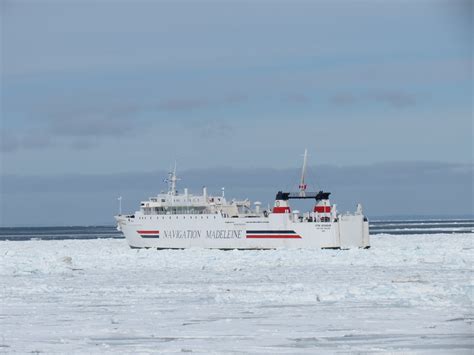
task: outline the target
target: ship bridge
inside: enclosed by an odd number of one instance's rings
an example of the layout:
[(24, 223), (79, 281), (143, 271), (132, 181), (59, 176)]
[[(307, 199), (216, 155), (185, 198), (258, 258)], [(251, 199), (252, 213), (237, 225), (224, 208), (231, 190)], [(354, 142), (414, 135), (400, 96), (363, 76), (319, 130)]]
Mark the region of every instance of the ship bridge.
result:
[(151, 197), (147, 200), (140, 203), (140, 213), (144, 215), (164, 215), (187, 214), (213, 214), (220, 213), (224, 216), (228, 217), (255, 216), (262, 216), (257, 205), (257, 211), (252, 211), (249, 199), (241, 201), (236, 200), (227, 201), (225, 197), (224, 188), (222, 188), (222, 196), (212, 196), (208, 195), (207, 188), (203, 186), (202, 195), (194, 195), (189, 193), (187, 188), (184, 189), (184, 193), (180, 194), (176, 187), (177, 181), (179, 180), (176, 176), (176, 169), (169, 173), (168, 179), (164, 180), (170, 185), (167, 193), (161, 193), (156, 196)]

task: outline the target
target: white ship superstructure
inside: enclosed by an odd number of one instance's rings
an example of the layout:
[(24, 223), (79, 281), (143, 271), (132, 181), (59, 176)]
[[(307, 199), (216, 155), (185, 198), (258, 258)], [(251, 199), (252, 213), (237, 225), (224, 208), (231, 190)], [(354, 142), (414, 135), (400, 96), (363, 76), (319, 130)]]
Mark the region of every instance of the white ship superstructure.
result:
[[(253, 208), (249, 200), (235, 200), (227, 201), (223, 189), (220, 196), (210, 196), (204, 186), (201, 195), (191, 195), (186, 187), (181, 195), (177, 190), (176, 166), (167, 179), (169, 188), (167, 193), (162, 193), (141, 202), (140, 209), (133, 214), (115, 216), (117, 228), (123, 232), (130, 247), (135, 248), (181, 249), (194, 247), (228, 249), (318, 248), (332, 248), (369, 247), (369, 236), (368, 219), (363, 215), (360, 203), (354, 213), (339, 214), (336, 209), (336, 205), (331, 205), (328, 192), (307, 192), (304, 179), (306, 166), (306, 151), (299, 191), (294, 193), (278, 191), (272, 210), (262, 210), (260, 202), (255, 202)], [(314, 207), (311, 211), (303, 213), (292, 210), (288, 202), (293, 199), (314, 199)]]

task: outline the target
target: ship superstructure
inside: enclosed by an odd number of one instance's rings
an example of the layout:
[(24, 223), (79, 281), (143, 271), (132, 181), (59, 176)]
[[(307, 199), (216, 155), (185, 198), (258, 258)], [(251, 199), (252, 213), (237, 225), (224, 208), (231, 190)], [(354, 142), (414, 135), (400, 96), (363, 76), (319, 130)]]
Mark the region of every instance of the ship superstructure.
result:
[[(188, 248), (192, 247), (230, 249), (316, 248), (332, 248), (369, 247), (369, 236), (368, 219), (363, 215), (360, 203), (354, 213), (339, 214), (335, 205), (331, 205), (328, 192), (306, 192), (305, 176), (307, 153), (305, 153), (299, 191), (294, 193), (279, 191), (276, 196), (273, 208), (269, 210), (262, 210), (260, 201), (253, 204), (248, 200), (226, 200), (223, 188), (221, 195), (209, 195), (205, 186), (200, 195), (191, 195), (186, 187), (181, 194), (177, 189), (176, 165), (167, 178), (168, 192), (159, 194), (140, 203), (140, 209), (133, 214), (115, 216), (117, 227), (124, 234), (131, 248)], [(293, 199), (307, 199), (314, 200), (313, 210), (303, 213), (292, 210), (289, 202)]]

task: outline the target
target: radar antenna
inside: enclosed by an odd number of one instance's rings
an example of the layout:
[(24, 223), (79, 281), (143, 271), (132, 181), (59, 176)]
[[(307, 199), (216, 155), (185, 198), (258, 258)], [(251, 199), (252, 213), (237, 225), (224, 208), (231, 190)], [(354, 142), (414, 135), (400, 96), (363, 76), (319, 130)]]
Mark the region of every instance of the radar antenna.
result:
[(176, 184), (178, 180), (181, 180), (176, 176), (176, 172), (177, 164), (175, 160), (175, 162), (174, 169), (168, 173), (168, 178), (164, 181), (168, 183), (168, 193), (169, 195), (176, 196), (177, 194)]

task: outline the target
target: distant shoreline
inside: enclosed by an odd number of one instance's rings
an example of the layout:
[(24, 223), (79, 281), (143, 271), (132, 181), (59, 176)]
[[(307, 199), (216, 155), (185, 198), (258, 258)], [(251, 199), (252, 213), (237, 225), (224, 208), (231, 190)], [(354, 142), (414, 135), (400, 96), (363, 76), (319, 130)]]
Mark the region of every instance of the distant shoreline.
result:
[[(376, 216), (368, 216), (370, 222), (379, 222), (402, 221), (408, 222), (411, 221), (474, 221), (474, 214), (463, 214), (461, 215), (398, 215)], [(0, 226), (0, 228), (108, 228), (115, 227), (115, 224), (105, 223), (103, 224), (88, 224), (80, 225), (82, 224), (64, 225), (10, 225)]]

